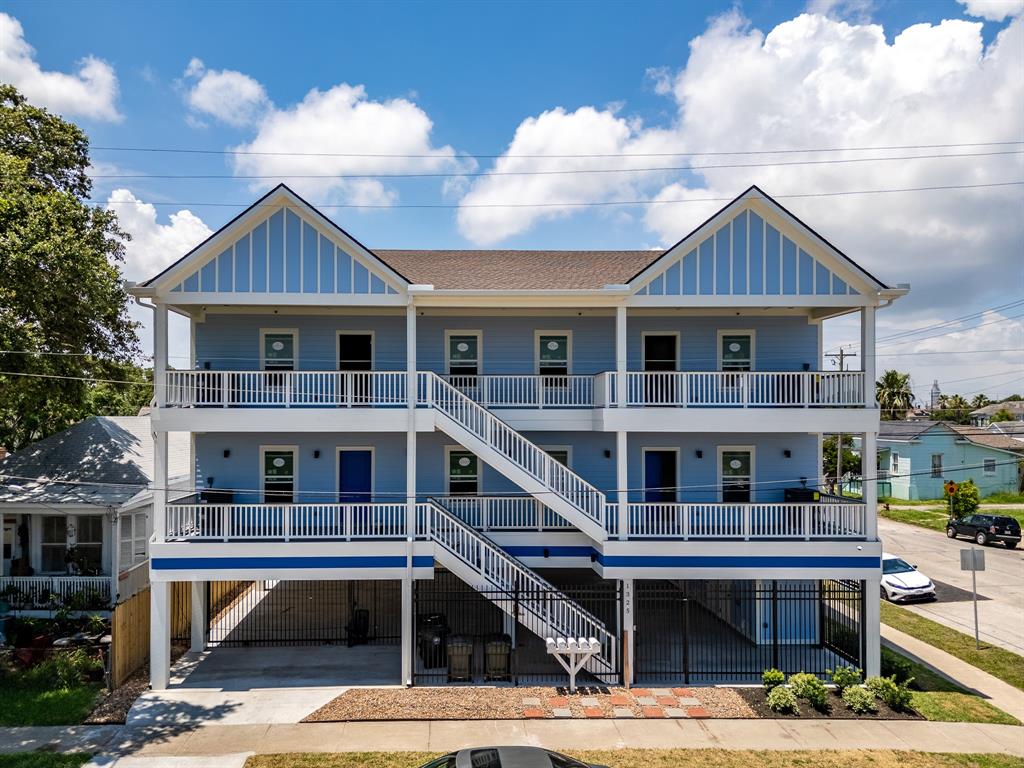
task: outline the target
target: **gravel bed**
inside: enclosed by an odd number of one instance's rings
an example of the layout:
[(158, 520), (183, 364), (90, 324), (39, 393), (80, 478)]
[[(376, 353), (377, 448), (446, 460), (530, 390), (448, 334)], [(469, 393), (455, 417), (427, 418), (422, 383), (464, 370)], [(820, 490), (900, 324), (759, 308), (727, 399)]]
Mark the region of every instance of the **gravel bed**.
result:
[(128, 712), (135, 701), (149, 686), (149, 679), (148, 666), (135, 673), (123, 684), (112, 692), (103, 696), (97, 705), (85, 720), (84, 724), (124, 724)]
[[(569, 710), (571, 718), (595, 717), (595, 708), (606, 718), (615, 717), (614, 709), (628, 709), (634, 718), (644, 718), (644, 712), (635, 692), (619, 687), (580, 688), (571, 696), (565, 688), (553, 687), (472, 687), (365, 688), (349, 690), (305, 718), (304, 722), (387, 720), (520, 719), (531, 709), (533, 717), (556, 718), (555, 710)], [(728, 718), (749, 718), (758, 716), (735, 690), (727, 688), (694, 688), (685, 690), (683, 695), (697, 699), (709, 717)], [(637, 689), (643, 695), (648, 695), (647, 689)]]

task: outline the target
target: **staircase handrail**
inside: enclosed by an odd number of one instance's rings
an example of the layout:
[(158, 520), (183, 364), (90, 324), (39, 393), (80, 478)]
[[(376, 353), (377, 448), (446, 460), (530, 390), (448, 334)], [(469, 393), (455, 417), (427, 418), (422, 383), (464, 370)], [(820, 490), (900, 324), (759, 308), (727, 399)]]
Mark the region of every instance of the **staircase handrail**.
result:
[(603, 528), (605, 497), (603, 493), (570, 469), (556, 460), (488, 410), (433, 372), (420, 372), (424, 385), (421, 397), (425, 397), (424, 405), (436, 408), (480, 439), (502, 456), (518, 465)]

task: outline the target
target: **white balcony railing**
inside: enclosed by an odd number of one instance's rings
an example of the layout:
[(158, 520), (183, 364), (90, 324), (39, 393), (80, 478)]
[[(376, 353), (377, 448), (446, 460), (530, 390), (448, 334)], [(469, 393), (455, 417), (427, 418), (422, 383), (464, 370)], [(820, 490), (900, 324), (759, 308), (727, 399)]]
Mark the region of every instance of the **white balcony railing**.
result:
[(847, 372), (631, 372), (626, 374), (626, 391), (624, 404), (617, 390), (618, 376), (613, 373), (605, 373), (604, 390), (608, 392), (609, 402), (621, 406), (690, 407), (865, 407), (864, 372)]
[[(628, 503), (628, 538), (692, 540), (819, 540), (864, 539), (866, 535), (866, 506), (860, 503), (636, 503)], [(168, 504), (166, 540), (250, 541), (265, 540), (286, 541), (319, 540), (402, 539), (406, 538), (406, 505), (399, 503), (367, 504)], [(437, 503), (468, 526), (479, 531), (540, 532), (571, 532), (576, 528), (533, 497), (438, 497)], [(606, 527), (611, 537), (619, 536), (618, 504), (606, 504)], [(419, 503), (417, 514), (420, 521), (413, 536), (429, 537), (422, 521), (427, 504)]]
[[(108, 608), (111, 602), (111, 578), (107, 576), (34, 576), (30, 577), (0, 577), (0, 599), (8, 603), (12, 608), (41, 610), (53, 608), (55, 604), (68, 605), (81, 605), (90, 609), (101, 609)], [(57, 601), (51, 600), (51, 595), (56, 595)]]
[[(678, 539), (682, 540), (701, 539), (770, 540), (777, 539), (864, 539), (866, 535), (866, 507), (862, 503), (629, 503), (628, 508), (628, 538)], [(609, 505), (609, 519), (617, 514), (619, 505)]]
[(230, 504), (168, 504), (166, 508), (166, 541), (193, 540), (232, 541), (265, 540), (302, 540), (333, 539), (337, 540), (406, 538), (406, 507), (405, 503), (357, 504), (323, 503), (269, 504)]
[[(523, 408), (660, 407), (865, 407), (866, 397), (864, 372), (630, 372), (625, 375), (625, 398), (620, 397), (619, 376), (611, 371), (594, 375), (549, 376), (517, 374), (443, 377), (454, 389), (485, 408)], [(406, 405), (407, 375), (401, 371), (346, 372), (332, 371), (167, 371), (164, 405), (171, 407), (209, 407), (232, 408), (261, 407), (400, 407)], [(422, 374), (416, 404), (423, 406), (430, 405), (423, 377), (429, 374)]]

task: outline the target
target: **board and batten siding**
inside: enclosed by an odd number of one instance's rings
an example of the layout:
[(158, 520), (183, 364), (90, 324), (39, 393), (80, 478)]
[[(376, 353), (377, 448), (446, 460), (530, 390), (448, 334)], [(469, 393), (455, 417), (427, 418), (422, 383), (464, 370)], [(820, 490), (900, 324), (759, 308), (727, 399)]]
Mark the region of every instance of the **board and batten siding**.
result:
[(281, 207), (239, 237), (220, 253), (195, 270), (171, 289), (171, 293), (240, 293), (363, 294), (394, 295), (399, 292), (387, 276), (377, 270), (369, 261), (349, 252), (325, 230), (314, 225), (293, 210)]
[(858, 291), (752, 210), (743, 210), (689, 250), (667, 260), (658, 274), (636, 291), (637, 295), (663, 296), (712, 295), (791, 295), (796, 296), (819, 295), (858, 295)]

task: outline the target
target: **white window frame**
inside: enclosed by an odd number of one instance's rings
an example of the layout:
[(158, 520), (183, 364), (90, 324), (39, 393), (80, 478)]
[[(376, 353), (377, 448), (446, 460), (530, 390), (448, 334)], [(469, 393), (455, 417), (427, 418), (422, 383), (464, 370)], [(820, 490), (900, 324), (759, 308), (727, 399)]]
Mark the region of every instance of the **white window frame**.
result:
[(552, 451), (564, 451), (566, 454), (566, 467), (570, 469), (572, 468), (573, 460), (573, 455), (572, 446), (568, 445), (538, 445), (538, 447), (546, 453), (550, 453)]
[(475, 336), (477, 339), (477, 375), (483, 375), (483, 362), (484, 358), (483, 345), (483, 330), (470, 330), (445, 329), (444, 336), (444, 341), (445, 371), (446, 375), (450, 375), (451, 362), (450, 349), (450, 340), (452, 336)]
[[(716, 337), (716, 348), (717, 370), (722, 373), (724, 363), (722, 345), (725, 336), (748, 336), (750, 340), (750, 372), (756, 371), (756, 332), (752, 329), (718, 329)], [(738, 373), (741, 371), (729, 371), (733, 373)]]
[(717, 502), (724, 503), (723, 492), (724, 477), (723, 468), (723, 458), (725, 452), (749, 452), (750, 456), (750, 503), (757, 503), (756, 470), (756, 447), (752, 445), (718, 445), (717, 450), (716, 468), (717, 482)]
[(675, 336), (675, 359), (673, 371), (679, 372), (681, 364), (681, 343), (679, 331), (665, 330), (643, 330), (641, 334), (640, 363), (641, 371), (645, 370), (646, 358), (646, 338), (649, 336)]
[(997, 473), (997, 460), (993, 458), (983, 458), (983, 474), (986, 476), (995, 476)]
[[(930, 465), (930, 477), (935, 478), (940, 478), (943, 476), (944, 464), (944, 454), (940, 453), (932, 453), (930, 456), (931, 467)], [(939, 457), (939, 463), (937, 469), (935, 465), (935, 458)]]
[[(260, 345), (259, 349), (260, 367), (260, 371), (266, 371), (265, 341), (267, 334), (290, 334), (293, 338), (293, 348), (294, 354), (292, 371), (299, 371), (299, 330), (296, 328), (260, 328)], [(270, 372), (281, 372), (273, 370)]]
[[(572, 375), (573, 371), (573, 339), (571, 330), (535, 330), (534, 339), (534, 347), (535, 359), (534, 374), (541, 375), (540, 346), (540, 340), (541, 336), (564, 336), (566, 339), (566, 375)], [(550, 376), (556, 376), (559, 374), (544, 374)]]
[(897, 452), (891, 452), (890, 457), (890, 461), (891, 471), (895, 474), (899, 474), (899, 468), (900, 454)]
[(268, 452), (276, 452), (291, 451), (293, 454), (293, 505), (299, 493), (299, 450), (297, 445), (260, 445), (259, 450), (259, 461), (258, 470), (260, 481), (260, 493), (261, 503), (267, 503), (265, 487), (265, 454)]
[(371, 460), (370, 469), (371, 474), (370, 493), (371, 500), (376, 494), (376, 455), (374, 446), (346, 446), (336, 446), (334, 466), (334, 500), (336, 502), (341, 493), (340, 484), (340, 453), (347, 451), (369, 451)]
[(679, 504), (680, 494), (680, 488), (682, 475), (681, 456), (681, 448), (673, 446), (643, 446), (641, 450), (641, 500), (646, 499), (646, 454), (649, 452), (671, 452), (675, 453), (676, 487), (673, 491), (674, 502)]
[(451, 496), (450, 482), (451, 478), (450, 471), (450, 457), (453, 452), (463, 453), (467, 453), (475, 457), (477, 462), (477, 487), (476, 496), (483, 496), (483, 464), (479, 456), (476, 456), (473, 452), (461, 445), (446, 445), (444, 451), (444, 459), (443, 472), (445, 480), (445, 496)]
[(44, 543), (43, 538), (43, 532), (44, 520), (54, 518), (63, 521), (65, 531), (63, 544), (65, 553), (69, 550), (67, 529), (71, 516), (67, 515), (33, 515), (33, 521), (31, 525), (30, 541), (38, 542), (32, 547), (35, 558), (35, 569), (39, 575), (53, 575), (66, 574), (67, 569), (66, 564), (58, 571), (45, 570), (43, 566), (44, 560), (43, 556), (44, 546), (57, 547), (58, 543)]
[(371, 330), (338, 330), (336, 334), (335, 359), (334, 370), (347, 370), (341, 368), (341, 342), (342, 336), (370, 336), (371, 347), (370, 364), (370, 371), (376, 370), (376, 354), (377, 348), (375, 335), (375, 331)]

